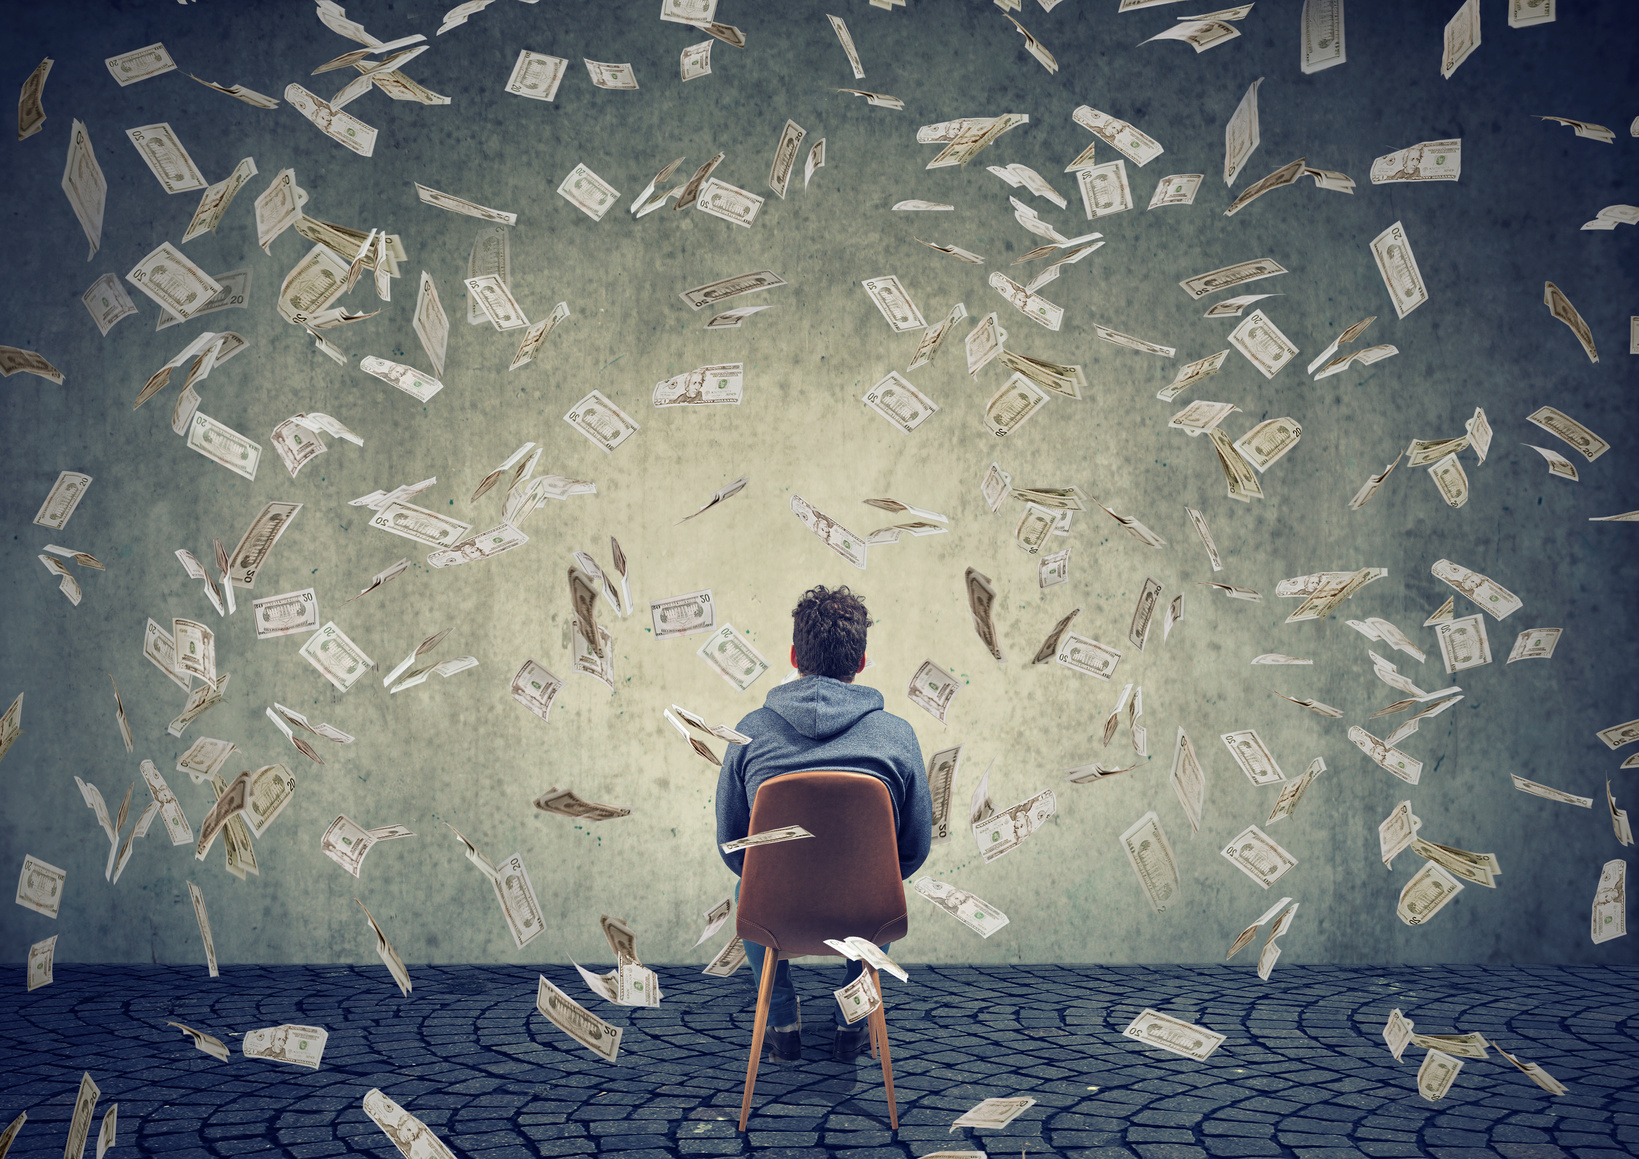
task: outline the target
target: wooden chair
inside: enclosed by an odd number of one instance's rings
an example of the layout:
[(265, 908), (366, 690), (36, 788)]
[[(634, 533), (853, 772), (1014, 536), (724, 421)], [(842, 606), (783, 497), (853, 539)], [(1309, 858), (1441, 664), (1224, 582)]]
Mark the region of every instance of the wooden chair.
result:
[[(908, 931), (908, 916), (899, 866), (894, 809), (885, 782), (866, 774), (835, 771), (805, 771), (777, 776), (759, 785), (753, 804), (749, 830), (752, 834), (799, 824), (814, 837), (747, 849), (742, 873), (736, 927), (739, 937), (766, 947), (739, 1125), (745, 1131), (764, 1040), (775, 972), (780, 960), (812, 955), (841, 956), (823, 940), (859, 936), (876, 945), (903, 939)], [(880, 1057), (892, 1129), (898, 1126), (885, 1012), (880, 1006), (870, 1017), (872, 1056)], [(883, 990), (878, 972), (867, 963), (863, 965), (880, 995)]]

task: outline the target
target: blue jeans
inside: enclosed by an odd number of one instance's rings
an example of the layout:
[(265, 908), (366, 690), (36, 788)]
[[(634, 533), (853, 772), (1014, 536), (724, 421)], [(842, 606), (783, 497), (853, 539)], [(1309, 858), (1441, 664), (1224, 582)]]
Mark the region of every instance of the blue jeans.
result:
[[(768, 1026), (785, 1026), (798, 1021), (798, 1008), (796, 991), (790, 975), (790, 960), (783, 959), (776, 965), (768, 1017)], [(754, 982), (760, 988), (766, 948), (759, 944), (747, 940), (742, 943), (752, 969)], [(859, 977), (863, 970), (863, 962), (843, 958), (846, 973), (838, 989)], [(839, 1004), (833, 1017), (837, 1027), (847, 1026)], [(890, 945), (882, 945), (881, 949), (886, 954)], [(737, 882), (735, 894), (738, 903), (739, 887)]]

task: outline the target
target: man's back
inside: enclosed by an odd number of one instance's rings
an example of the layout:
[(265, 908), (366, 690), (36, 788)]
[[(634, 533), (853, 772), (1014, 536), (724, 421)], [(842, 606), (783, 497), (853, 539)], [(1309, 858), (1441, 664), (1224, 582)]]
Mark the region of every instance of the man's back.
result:
[[(925, 861), (931, 842), (931, 804), (920, 748), (909, 722), (886, 711), (880, 691), (813, 674), (770, 690), (763, 707), (743, 717), (736, 728), (752, 738), (750, 745), (730, 745), (723, 761), (716, 801), (718, 843), (747, 836), (752, 802), (758, 786), (771, 777), (804, 770), (833, 770), (866, 773), (885, 782), (894, 805), (901, 877), (908, 877)], [(721, 855), (736, 875), (742, 871), (744, 851)]]

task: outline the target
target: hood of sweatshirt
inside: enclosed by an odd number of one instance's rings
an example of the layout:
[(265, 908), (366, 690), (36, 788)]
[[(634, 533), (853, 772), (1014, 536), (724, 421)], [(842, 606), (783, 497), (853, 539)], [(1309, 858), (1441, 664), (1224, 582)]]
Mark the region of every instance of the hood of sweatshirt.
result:
[(776, 713), (804, 736), (823, 741), (850, 728), (865, 715), (884, 708), (883, 696), (878, 689), (845, 683), (828, 677), (811, 675), (771, 689), (766, 696), (764, 707)]

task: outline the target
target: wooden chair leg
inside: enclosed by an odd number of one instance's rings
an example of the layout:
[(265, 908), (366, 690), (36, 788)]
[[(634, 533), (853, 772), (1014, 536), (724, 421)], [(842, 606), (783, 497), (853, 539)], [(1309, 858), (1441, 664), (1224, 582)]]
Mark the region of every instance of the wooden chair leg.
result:
[(880, 977), (876, 969), (867, 964), (873, 982), (881, 999), (878, 1009), (871, 1016), (875, 1037), (880, 1044), (882, 1065), (886, 1094), (889, 1108), (891, 1128), (897, 1130), (897, 1112), (892, 1073), (891, 1056), (885, 1018), (885, 997), (882, 992)]
[(771, 1000), (774, 976), (780, 956), (777, 950), (764, 948), (763, 966), (754, 1021), (753, 1037), (747, 1071), (738, 1130), (742, 1132), (746, 1130), (750, 1106), (761, 1055)]

